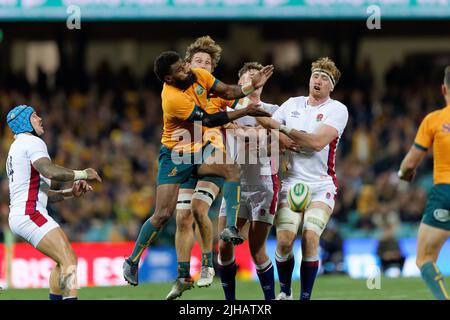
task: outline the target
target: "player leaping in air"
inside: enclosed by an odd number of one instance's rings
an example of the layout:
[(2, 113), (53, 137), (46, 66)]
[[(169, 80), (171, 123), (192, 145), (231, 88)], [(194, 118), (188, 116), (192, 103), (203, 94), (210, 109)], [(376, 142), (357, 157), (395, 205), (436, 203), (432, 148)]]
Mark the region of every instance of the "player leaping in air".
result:
[[(194, 244), (194, 232), (193, 225), (196, 221), (195, 231), (202, 253), (200, 277), (197, 283), (197, 287), (207, 287), (213, 282), (215, 271), (213, 265), (213, 226), (208, 212), (214, 202), (221, 201), (221, 197), (217, 198), (219, 193), (223, 186), (224, 178), (215, 176), (205, 176), (199, 177), (193, 172), (188, 180), (180, 185), (177, 203), (175, 243), (178, 263), (178, 277), (166, 298), (170, 300), (177, 298), (186, 290), (192, 288), (193, 282), (190, 276), (190, 266), (191, 254)], [(185, 59), (191, 68), (202, 68), (212, 73), (217, 66), (221, 58), (222, 48), (209, 36), (198, 37), (187, 49)], [(213, 113), (225, 111), (227, 107), (233, 108), (240, 99), (228, 100), (213, 95), (208, 97), (206, 113)], [(218, 149), (217, 152), (224, 152), (224, 144), (220, 126), (216, 128), (204, 128), (203, 138), (209, 140), (211, 145)], [(233, 225), (234, 221), (227, 224)]]
[[(53, 164), (48, 153), (46, 144), (40, 137), (44, 132), (42, 120), (31, 106), (21, 105), (12, 109), (7, 116), (7, 122), (14, 135), (15, 141), (11, 144), (7, 159), (6, 168), (9, 181), (10, 201), (9, 224), (13, 233), (21, 237), (33, 245), (36, 249), (56, 262), (56, 266), (52, 269), (49, 280), (50, 293), (48, 297), (52, 300), (77, 300), (77, 259), (65, 233), (47, 212), (47, 202), (58, 202), (73, 197), (79, 197), (93, 189), (85, 180), (101, 180), (96, 171), (90, 168), (81, 171), (69, 169)], [(51, 181), (67, 182), (74, 181), (72, 188), (61, 190), (51, 190)]]
[(414, 143), (402, 162), (398, 174), (401, 179), (411, 182), (416, 173), (416, 169), (424, 158), (429, 148), (433, 146), (434, 168), (434, 186), (430, 194), (418, 232), (418, 239), (416, 263), (420, 270), (423, 279), (435, 297), (440, 300), (450, 300), (449, 295), (445, 288), (444, 279), (436, 264), (440, 250), (450, 235), (450, 119), (450, 65), (445, 69), (444, 82), (441, 89), (446, 103), (446, 107), (428, 114), (423, 120), (419, 127)]
[[(267, 117), (271, 115), (253, 104), (244, 109), (230, 112), (221, 112), (210, 114), (205, 111), (209, 94), (214, 93), (223, 98), (231, 100), (244, 97), (265, 84), (273, 72), (273, 66), (266, 66), (251, 79), (253, 80), (243, 86), (227, 85), (216, 79), (207, 71), (203, 69), (191, 69), (180, 57), (177, 52), (164, 52), (155, 60), (154, 69), (157, 76), (164, 84), (161, 96), (162, 102), (164, 127), (162, 136), (157, 180), (156, 203), (155, 212), (143, 225), (132, 253), (130, 257), (126, 259), (123, 265), (123, 272), (125, 280), (133, 285), (138, 285), (138, 264), (143, 251), (152, 243), (161, 227), (165, 225), (175, 211), (180, 184), (188, 180), (191, 174), (196, 171), (198, 176), (216, 176), (223, 177), (225, 181), (223, 189), (224, 197), (227, 203), (227, 215), (236, 217), (240, 202), (239, 168), (235, 165), (210, 163), (204, 153), (203, 139), (193, 140), (196, 122), (206, 127), (213, 127), (220, 126), (246, 115)], [(236, 218), (233, 225), (228, 226), (221, 235), (222, 239), (237, 244), (241, 243), (242, 239), (235, 225)], [(188, 137), (191, 139), (180, 139), (180, 137)]]

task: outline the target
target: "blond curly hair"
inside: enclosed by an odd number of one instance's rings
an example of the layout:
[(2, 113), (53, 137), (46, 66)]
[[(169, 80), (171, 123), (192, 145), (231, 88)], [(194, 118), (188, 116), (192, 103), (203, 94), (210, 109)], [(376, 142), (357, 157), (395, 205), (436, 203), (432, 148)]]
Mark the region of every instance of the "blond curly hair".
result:
[(221, 57), (222, 49), (209, 35), (197, 38), (193, 43), (188, 46), (185, 57), (185, 61), (191, 62), (194, 55), (199, 52), (203, 52), (209, 54), (211, 58), (212, 70), (216, 68)]
[(341, 73), (336, 66), (333, 60), (328, 57), (321, 57), (312, 63), (311, 69), (311, 73), (312, 72), (317, 69), (319, 69), (323, 70), (329, 74), (332, 78), (334, 81), (334, 86), (337, 84), (341, 76)]

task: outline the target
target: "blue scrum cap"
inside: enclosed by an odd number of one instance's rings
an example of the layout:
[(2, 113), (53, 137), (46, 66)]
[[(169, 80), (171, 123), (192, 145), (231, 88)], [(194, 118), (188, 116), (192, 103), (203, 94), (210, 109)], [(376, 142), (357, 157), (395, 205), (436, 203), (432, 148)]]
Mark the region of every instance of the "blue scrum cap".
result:
[(35, 128), (33, 128), (30, 120), (31, 114), (36, 111), (30, 106), (24, 105), (20, 105), (15, 107), (8, 113), (7, 118), (7, 122), (10, 128), (14, 134), (17, 134), (27, 132), (33, 132)]

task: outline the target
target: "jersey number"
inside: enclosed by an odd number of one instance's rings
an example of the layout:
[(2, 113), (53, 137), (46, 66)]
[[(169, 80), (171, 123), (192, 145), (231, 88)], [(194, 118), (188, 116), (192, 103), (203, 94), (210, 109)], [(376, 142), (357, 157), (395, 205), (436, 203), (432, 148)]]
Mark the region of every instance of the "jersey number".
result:
[(9, 156), (6, 164), (6, 168), (7, 174), (11, 182), (13, 182), (13, 177), (14, 171), (12, 167), (12, 156)]

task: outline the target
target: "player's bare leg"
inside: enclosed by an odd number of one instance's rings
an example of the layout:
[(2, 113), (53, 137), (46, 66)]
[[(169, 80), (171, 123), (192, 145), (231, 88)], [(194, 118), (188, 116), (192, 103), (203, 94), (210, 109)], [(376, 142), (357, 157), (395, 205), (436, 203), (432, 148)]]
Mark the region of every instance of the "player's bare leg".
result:
[[(182, 209), (177, 209), (176, 214), (176, 226), (175, 243), (178, 262), (178, 278), (190, 278), (190, 264), (191, 252), (194, 245), (194, 231), (193, 229), (194, 219), (191, 208), (191, 204), (187, 207)], [(180, 198), (182, 195), (186, 195), (191, 198), (194, 191), (193, 189), (180, 189)]]
[(250, 223), (249, 236), (249, 246), (253, 261), (255, 264), (257, 270), (257, 274), (264, 294), (265, 300), (275, 300), (275, 295), (274, 270), (271, 260), (266, 253), (266, 243), (269, 232), (272, 225), (268, 223), (260, 221), (253, 221)]
[[(311, 296), (314, 283), (317, 273), (319, 265), (318, 248), (319, 248), (320, 236), (326, 225), (333, 210), (329, 206), (322, 202), (316, 201), (318, 202), (312, 202), (304, 214), (304, 223), (302, 235), (302, 261), (300, 270), (301, 290), (300, 300), (309, 300)], [(313, 216), (313, 220), (309, 218)]]
[(223, 177), (225, 181), (223, 188), (223, 192), (226, 203), (227, 216), (226, 225), (222, 232), (220, 233), (220, 237), (223, 241), (232, 243), (235, 245), (241, 244), (244, 240), (242, 236), (239, 233), (236, 225), (237, 221), (237, 216), (240, 204), (240, 169), (238, 164), (226, 164), (231, 162), (227, 162), (223, 161), (222, 164), (206, 164), (209, 163), (214, 163), (214, 160), (210, 161), (206, 160), (199, 168), (197, 172), (199, 176), (216, 176)]
[(279, 205), (276, 218), (276, 227), (277, 231), (276, 233), (277, 243), (275, 257), (277, 267), (280, 286), (280, 292), (276, 300), (292, 300), (292, 292), (291, 288), (292, 280), (292, 275), (295, 264), (295, 258), (293, 252), (293, 245), (297, 235), (298, 230), (301, 224), (301, 214), (294, 212), (288, 208), (287, 204), (283, 203)]
[(44, 254), (54, 260), (57, 264), (59, 270), (52, 270), (53, 277), (50, 277), (50, 293), (57, 295), (61, 293), (63, 300), (68, 299), (77, 299), (77, 258), (67, 237), (61, 228), (55, 228), (48, 233), (37, 245), (37, 249)]
[(166, 299), (171, 300), (181, 296), (184, 291), (192, 288), (193, 282), (190, 275), (190, 261), (192, 249), (194, 245), (194, 232), (193, 228), (194, 220), (191, 208), (191, 201), (194, 190), (192, 189), (180, 189), (179, 192), (178, 201), (183, 200), (186, 200), (182, 202), (188, 202), (186, 199), (190, 199), (189, 203), (177, 203), (176, 218), (176, 227), (175, 242), (178, 264), (178, 274), (177, 279), (174, 283), (169, 293), (166, 297)]
[[(176, 221), (177, 229), (175, 235), (175, 248), (177, 253), (178, 265), (178, 278), (190, 278), (190, 270), (191, 252), (194, 245), (194, 232), (193, 228), (194, 220), (192, 213), (190, 200), (189, 203), (177, 203)], [(183, 199), (192, 199), (193, 189), (180, 189), (179, 193), (178, 200)]]
[(450, 236), (450, 231), (438, 228), (422, 223), (421, 223), (419, 228), (417, 241), (418, 245), (416, 263), (420, 270), (423, 279), (436, 298), (440, 300), (450, 300), (449, 295), (445, 287), (444, 278), (437, 267), (436, 263), (440, 251), (443, 245)]
[(50, 274), (49, 281), (49, 296), (50, 300), (62, 300), (63, 292), (60, 287), (59, 284), (60, 275), (61, 269), (59, 265), (60, 264), (56, 264), (54, 268), (52, 270)]
[(213, 280), (215, 273), (213, 265), (213, 226), (208, 214), (213, 201), (216, 197), (220, 190), (218, 186), (211, 182), (207, 181), (198, 181), (196, 188), (196, 192), (193, 197), (192, 202), (192, 210), (197, 227), (196, 230), (200, 237), (197, 237), (202, 250), (202, 265), (200, 274), (200, 278), (196, 284), (200, 287), (206, 287), (210, 286)]
[[(223, 241), (222, 239), (219, 239), (219, 254), (218, 261), (222, 286), (225, 296), (226, 300), (236, 300), (235, 295), (236, 283), (235, 279), (237, 271), (237, 266), (235, 261), (234, 252), (234, 248), (232, 243)], [(219, 217), (219, 224), (218, 228), (220, 233), (226, 228), (227, 222), (227, 217)], [(238, 218), (237, 223), (238, 228), (241, 229), (245, 224), (247, 220), (246, 219)]]
[(162, 184), (157, 187), (156, 196), (156, 206), (154, 214), (145, 222), (141, 228), (140, 232), (132, 253), (130, 257), (126, 259), (123, 265), (123, 274), (126, 281), (130, 284), (135, 286), (138, 285), (138, 266), (140, 258), (145, 250), (156, 237), (161, 227), (163, 227), (172, 216), (176, 207), (179, 188), (179, 184)]
[(212, 284), (213, 278), (215, 274), (213, 264), (212, 244), (213, 240), (213, 230), (212, 223), (208, 215), (209, 210), (210, 206), (202, 200), (193, 199), (192, 204), (193, 212), (197, 227), (198, 233), (200, 234), (200, 238), (198, 238), (202, 251), (202, 264), (201, 269), (200, 278), (197, 284), (200, 287), (206, 287)]

